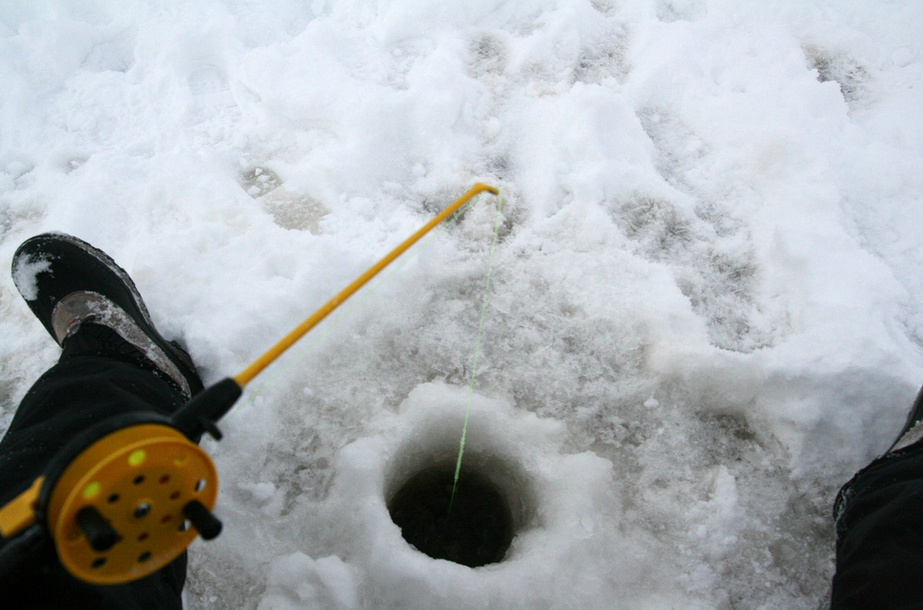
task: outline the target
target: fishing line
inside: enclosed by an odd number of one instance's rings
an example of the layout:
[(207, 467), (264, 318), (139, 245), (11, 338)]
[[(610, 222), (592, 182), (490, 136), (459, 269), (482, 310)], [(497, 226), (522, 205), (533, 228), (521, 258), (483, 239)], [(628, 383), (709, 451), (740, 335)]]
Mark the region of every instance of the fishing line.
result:
[(467, 430), (473, 396), (474, 383), (481, 342), (491, 280), (494, 259), (495, 247), (498, 240), (499, 231), (503, 201), (502, 195), (498, 195), (498, 200), (493, 237), (490, 249), (487, 277), (482, 304), (478, 333), (476, 343), (467, 403), (454, 478), (448, 511), (450, 512), (453, 504), (459, 478), (466, 440)]
[[(241, 407), (251, 406), (259, 396), (305, 358), (309, 351), (335, 330), (395, 275), (401, 271), (410, 263), (418, 259), (420, 255), (424, 253), (429, 243), (448, 229), (448, 223), (442, 223), (434, 230), (421, 239), (418, 246), (410, 255), (405, 257), (396, 265), (389, 269), (364, 289), (356, 301), (334, 318), (291, 357), (286, 364), (265, 380), (248, 396), (245, 402)], [(465, 213), (476, 203), (477, 199), (472, 199), (451, 215), (449, 220), (457, 224)]]

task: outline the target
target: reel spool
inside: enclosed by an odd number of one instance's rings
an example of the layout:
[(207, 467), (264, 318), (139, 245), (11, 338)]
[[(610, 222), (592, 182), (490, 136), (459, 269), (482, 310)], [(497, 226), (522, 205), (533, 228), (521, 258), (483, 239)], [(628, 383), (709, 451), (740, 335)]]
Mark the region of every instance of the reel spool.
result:
[(141, 424), (122, 429), (103, 437), (86, 449), (64, 470), (51, 492), (47, 508), (46, 522), (62, 565), (75, 577), (92, 584), (121, 584), (149, 575), (175, 560), (200, 532), (206, 540), (218, 535), (222, 524), (209, 513), (217, 497), (217, 473), (209, 456), (177, 430), (161, 424)]
[(210, 513), (217, 498), (218, 483), (217, 472), (210, 457), (167, 419), (150, 415), (146, 417), (124, 416), (105, 421), (70, 444), (54, 461), (45, 475), (0, 512), (0, 524), (4, 537), (14, 536), (29, 528), (43, 528), (53, 542), (60, 562), (71, 575), (87, 583), (105, 585), (123, 584), (150, 575), (176, 559), (199, 533), (205, 540), (217, 537), (222, 523)]

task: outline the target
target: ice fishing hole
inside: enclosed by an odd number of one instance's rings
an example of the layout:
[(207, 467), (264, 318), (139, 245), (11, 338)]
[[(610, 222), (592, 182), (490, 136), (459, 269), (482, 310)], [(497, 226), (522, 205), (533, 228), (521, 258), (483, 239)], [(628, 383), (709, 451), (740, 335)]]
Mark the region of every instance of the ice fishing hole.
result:
[(452, 493), (455, 470), (455, 464), (446, 463), (424, 468), (405, 481), (388, 502), (388, 509), (393, 522), (400, 527), (404, 539), (419, 551), (435, 559), (443, 559), (471, 567), (477, 567), (503, 561), (515, 534), (515, 523), (508, 499), (502, 488), (476, 469), (462, 466), (453, 500)]
[(428, 405), (425, 417), (409, 426), (393, 448), (389, 450), (383, 483), (383, 506), (409, 546), (432, 558), (446, 560), (473, 568), (514, 560), (524, 549), (516, 539), (532, 529), (543, 525), (539, 503), (541, 495), (533, 474), (526, 466), (532, 459), (527, 447), (518, 442), (504, 421), (491, 413), (476, 412), (470, 423), (454, 501), (449, 511), (455, 471), (459, 456), (459, 434), (462, 427), (461, 416), (446, 417)]

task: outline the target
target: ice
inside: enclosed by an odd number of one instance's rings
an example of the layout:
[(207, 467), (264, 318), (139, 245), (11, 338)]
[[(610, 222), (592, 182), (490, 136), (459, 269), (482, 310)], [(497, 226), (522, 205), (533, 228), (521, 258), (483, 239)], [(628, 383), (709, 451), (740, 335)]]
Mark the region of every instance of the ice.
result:
[(258, 610), (295, 610), (306, 607), (327, 607), (348, 610), (359, 607), (350, 567), (337, 557), (325, 557), (315, 560), (303, 553), (297, 552), (291, 555), (280, 558), (271, 566), (268, 578), (271, 593), (265, 595), (258, 606)]
[[(489, 195), (411, 251), (255, 381), (223, 423), (224, 441), (203, 443), (220, 468), (222, 537), (192, 546), (187, 598), (189, 608), (425, 608), (814, 609), (826, 605), (832, 571), (832, 499), (841, 484), (894, 440), (923, 376), (923, 46), (920, 2), (824, 2), (667, 0), (471, 0), (191, 2), (170, 9), (142, 2), (53, 2), (0, 7), (0, 250), (8, 262), (19, 243), (42, 230), (67, 231), (105, 250), (133, 276), (163, 334), (184, 340), (209, 383), (237, 372), (478, 180), (502, 189), (503, 206), (492, 270), (488, 267), (497, 214)], [(424, 556), (406, 545), (384, 507), (391, 486), (412, 468), (456, 451), (470, 394), (470, 459), (504, 465), (506, 489), (522, 504), (522, 527), (506, 562), (474, 569)], [(31, 383), (55, 360), (56, 350), (6, 278), (0, 278), (0, 421), (4, 426)], [(488, 272), (491, 278), (476, 370), (472, 369)]]

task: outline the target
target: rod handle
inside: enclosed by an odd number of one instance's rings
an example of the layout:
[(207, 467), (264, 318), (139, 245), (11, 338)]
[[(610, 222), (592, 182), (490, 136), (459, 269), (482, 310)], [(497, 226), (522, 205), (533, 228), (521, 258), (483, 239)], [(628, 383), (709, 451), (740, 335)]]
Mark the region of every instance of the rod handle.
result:
[(198, 393), (185, 405), (171, 417), (173, 425), (191, 439), (197, 442), (203, 433), (207, 432), (218, 441), (222, 436), (215, 423), (235, 404), (242, 393), (242, 387), (232, 378), (228, 377), (205, 389)]

